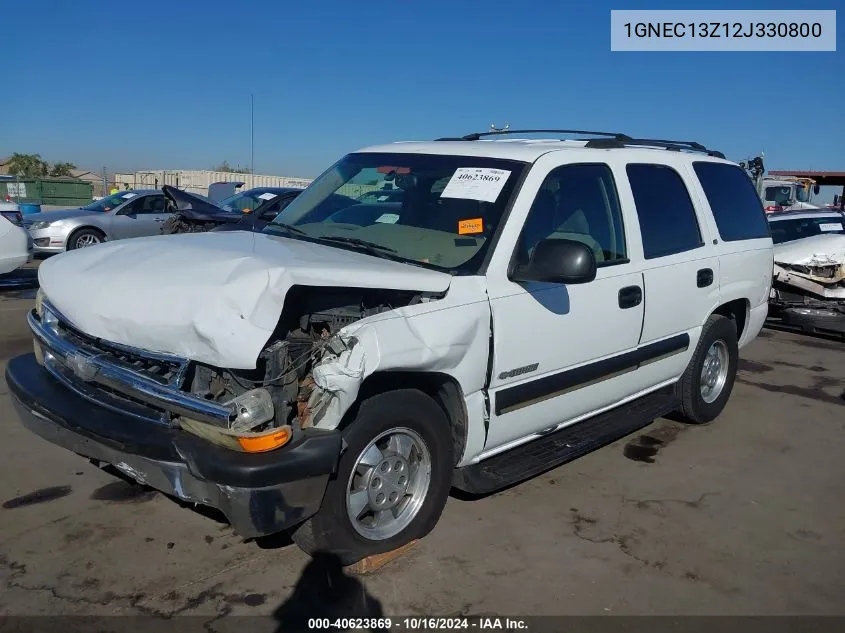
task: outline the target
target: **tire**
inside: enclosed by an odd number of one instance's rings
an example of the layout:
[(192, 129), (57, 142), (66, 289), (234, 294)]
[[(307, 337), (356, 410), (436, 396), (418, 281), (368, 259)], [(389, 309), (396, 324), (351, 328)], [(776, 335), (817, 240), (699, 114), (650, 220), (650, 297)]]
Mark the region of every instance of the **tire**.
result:
[[(676, 388), (676, 392), (681, 401), (681, 407), (677, 412), (685, 422), (696, 424), (708, 423), (720, 415), (731, 395), (737, 370), (738, 356), (737, 331), (734, 322), (722, 315), (711, 315), (703, 327), (702, 334), (691, 360)], [(708, 358), (708, 352), (712, 353), (713, 348), (718, 356), (722, 350), (726, 356), (726, 368), (724, 372), (711, 370), (710, 376), (716, 375), (715, 384), (721, 384), (717, 391), (708, 389), (703, 370)], [(725, 365), (724, 359), (719, 361), (719, 368)], [(723, 376), (723, 382), (719, 379)]]
[[(320, 510), (292, 533), (293, 541), (308, 554), (323, 552), (337, 555), (345, 566), (371, 555), (390, 551), (428, 534), (439, 519), (448, 497), (454, 463), (454, 453), (450, 424), (440, 406), (429, 397), (416, 389), (402, 389), (375, 395), (362, 402), (354, 420), (342, 431), (347, 448), (341, 457), (336, 475), (329, 482)], [(372, 469), (367, 476), (359, 474), (366, 466), (356, 469), (359, 459), (375, 439), (396, 430), (400, 436), (409, 431), (423, 443), (429, 455), (430, 477), (424, 493), (407, 497), (403, 512), (410, 510), (415, 502), (417, 507), (407, 515), (409, 522), (396, 533), (386, 533), (381, 537), (362, 533), (372, 501), (357, 515), (364, 518), (353, 525), (347, 502), (347, 490), (365, 488), (367, 495), (376, 495), (375, 486), (381, 484), (385, 493), (395, 489), (388, 487), (387, 478), (401, 474), (401, 470), (386, 474), (384, 483), (378, 479), (383, 462)], [(424, 468), (420, 467), (408, 483), (415, 488), (424, 478), (415, 478)], [(401, 457), (388, 447), (381, 452), (382, 457)], [(405, 472), (413, 472), (413, 459), (408, 459)], [(421, 456), (421, 452), (412, 450), (410, 456)], [(392, 526), (400, 527), (401, 520)]]
[(67, 245), (67, 250), (73, 250), (94, 245), (105, 242), (105, 237), (103, 233), (97, 229), (85, 228), (72, 233)]

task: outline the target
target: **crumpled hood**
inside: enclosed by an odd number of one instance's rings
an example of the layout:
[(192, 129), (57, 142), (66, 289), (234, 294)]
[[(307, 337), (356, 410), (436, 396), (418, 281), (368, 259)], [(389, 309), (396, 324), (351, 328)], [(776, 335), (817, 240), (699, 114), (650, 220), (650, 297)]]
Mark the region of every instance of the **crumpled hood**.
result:
[(774, 262), (795, 265), (803, 265), (816, 266), (845, 264), (845, 235), (837, 234), (820, 234), (805, 238), (782, 243), (774, 246)]
[(147, 237), (116, 241), (60, 254), (43, 262), (39, 269), (39, 283), (49, 302), (77, 328), (94, 337), (147, 350), (177, 355), (215, 366), (242, 369), (255, 368), (257, 358), (277, 324), (287, 291), (294, 285), (337, 286), (442, 292), (450, 286), (451, 275), (329, 246), (275, 236), (242, 232), (208, 232)]

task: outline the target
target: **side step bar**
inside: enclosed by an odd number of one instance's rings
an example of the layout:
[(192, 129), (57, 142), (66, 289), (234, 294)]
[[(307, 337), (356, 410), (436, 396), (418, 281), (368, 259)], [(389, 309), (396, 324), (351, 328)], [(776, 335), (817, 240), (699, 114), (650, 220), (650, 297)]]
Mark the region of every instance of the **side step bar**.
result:
[(475, 464), (456, 469), (453, 474), (453, 487), (472, 494), (487, 494), (525, 480), (573, 460), (621, 438), (649, 424), (655, 419), (677, 409), (681, 405), (671, 386), (544, 436), (538, 438)]

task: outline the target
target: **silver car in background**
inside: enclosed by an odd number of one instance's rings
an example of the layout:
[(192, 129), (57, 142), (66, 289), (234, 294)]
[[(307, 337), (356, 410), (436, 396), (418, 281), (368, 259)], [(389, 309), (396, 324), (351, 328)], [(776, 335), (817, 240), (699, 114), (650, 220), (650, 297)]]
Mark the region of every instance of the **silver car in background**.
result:
[(78, 209), (48, 211), (24, 217), (23, 224), (33, 238), (35, 254), (50, 254), (94, 245), (107, 241), (160, 234), (161, 224), (170, 217), (165, 197), (160, 190), (127, 190), (111, 195)]

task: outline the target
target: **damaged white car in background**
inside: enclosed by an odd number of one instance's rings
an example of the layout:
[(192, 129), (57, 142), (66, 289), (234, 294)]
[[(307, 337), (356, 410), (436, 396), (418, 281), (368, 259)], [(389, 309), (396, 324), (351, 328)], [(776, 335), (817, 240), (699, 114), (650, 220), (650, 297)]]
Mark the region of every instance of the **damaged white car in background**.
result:
[(781, 213), (768, 216), (774, 244), (774, 270), (770, 303), (772, 316), (781, 318), (785, 324), (798, 326), (807, 331), (845, 333), (845, 213), (819, 210)]

